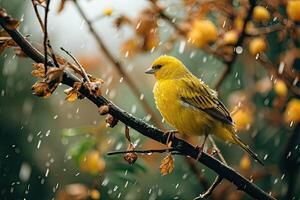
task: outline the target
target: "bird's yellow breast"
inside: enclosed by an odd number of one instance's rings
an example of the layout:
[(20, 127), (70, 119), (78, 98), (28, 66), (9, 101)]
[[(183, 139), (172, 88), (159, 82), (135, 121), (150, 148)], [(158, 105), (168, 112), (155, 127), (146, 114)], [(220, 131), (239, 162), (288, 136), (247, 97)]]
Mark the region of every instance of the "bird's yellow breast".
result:
[(221, 124), (218, 124), (211, 116), (204, 112), (194, 107), (183, 102), (180, 97), (181, 91), (185, 89), (185, 85), (179, 80), (161, 80), (156, 82), (153, 90), (155, 99), (156, 105), (161, 114), (165, 120), (165, 121), (178, 130), (181, 134), (188, 134), (197, 135), (210, 134), (212, 130), (216, 130)]

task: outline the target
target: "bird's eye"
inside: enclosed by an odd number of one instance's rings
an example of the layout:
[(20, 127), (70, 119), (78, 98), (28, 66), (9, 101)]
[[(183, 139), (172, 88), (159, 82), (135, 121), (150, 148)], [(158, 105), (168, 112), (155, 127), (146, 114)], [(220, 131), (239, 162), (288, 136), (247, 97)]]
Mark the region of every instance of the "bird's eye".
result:
[(152, 68), (156, 70), (160, 69), (162, 66), (163, 65), (154, 65)]

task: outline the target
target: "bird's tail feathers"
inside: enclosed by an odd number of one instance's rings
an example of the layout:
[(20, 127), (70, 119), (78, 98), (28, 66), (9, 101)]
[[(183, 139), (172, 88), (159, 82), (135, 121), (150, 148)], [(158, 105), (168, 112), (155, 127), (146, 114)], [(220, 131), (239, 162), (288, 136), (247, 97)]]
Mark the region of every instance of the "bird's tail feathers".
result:
[(242, 148), (256, 161), (262, 165), (264, 165), (263, 163), (258, 157), (256, 153), (254, 153), (254, 151), (250, 149), (248, 145), (243, 142), (237, 135), (233, 135), (233, 140)]

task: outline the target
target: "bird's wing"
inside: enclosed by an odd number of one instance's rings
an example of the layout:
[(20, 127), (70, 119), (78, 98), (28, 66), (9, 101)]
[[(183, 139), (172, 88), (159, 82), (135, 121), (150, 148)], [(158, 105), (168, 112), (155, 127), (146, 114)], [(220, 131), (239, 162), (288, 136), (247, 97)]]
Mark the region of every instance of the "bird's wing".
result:
[(215, 91), (209, 88), (205, 83), (198, 79), (194, 77), (188, 77), (186, 78), (182, 78), (181, 81), (183, 81), (184, 86), (181, 91), (180, 97), (183, 102), (186, 103), (191, 106), (204, 111), (208, 114), (224, 123), (229, 124), (233, 124), (233, 122), (229, 112), (220, 100), (218, 100), (217, 95)]

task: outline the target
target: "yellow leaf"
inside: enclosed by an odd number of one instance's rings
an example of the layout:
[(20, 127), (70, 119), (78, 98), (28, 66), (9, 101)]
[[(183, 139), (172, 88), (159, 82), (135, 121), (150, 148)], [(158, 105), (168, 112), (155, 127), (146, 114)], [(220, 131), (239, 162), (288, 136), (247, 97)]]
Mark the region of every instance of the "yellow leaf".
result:
[(292, 98), (287, 104), (287, 106), (284, 112), (284, 120), (291, 125), (296, 124), (299, 122), (300, 122), (300, 100), (296, 98)]
[(96, 200), (100, 199), (100, 195), (101, 196), (99, 191), (95, 189), (93, 189), (90, 191), (90, 195), (91, 199)]
[(240, 162), (240, 169), (246, 171), (248, 171), (250, 167), (251, 163), (250, 159), (248, 154), (245, 154), (242, 158)]
[(87, 152), (84, 157), (80, 160), (80, 167), (82, 171), (88, 172), (92, 174), (100, 173), (104, 171), (105, 169), (106, 164), (104, 160), (101, 156), (99, 152), (95, 150), (94, 150)]
[(172, 172), (174, 168), (174, 161), (172, 156), (171, 153), (169, 154), (161, 161), (160, 168), (161, 175), (164, 176)]
[(111, 16), (113, 12), (114, 11), (110, 8), (106, 8), (103, 10), (103, 14), (106, 16)]
[[(78, 99), (79, 94), (76, 90), (72, 89), (71, 90), (67, 92), (67, 95), (65, 99), (66, 100), (70, 102), (72, 102)], [(66, 90), (65, 91), (66, 93)]]

